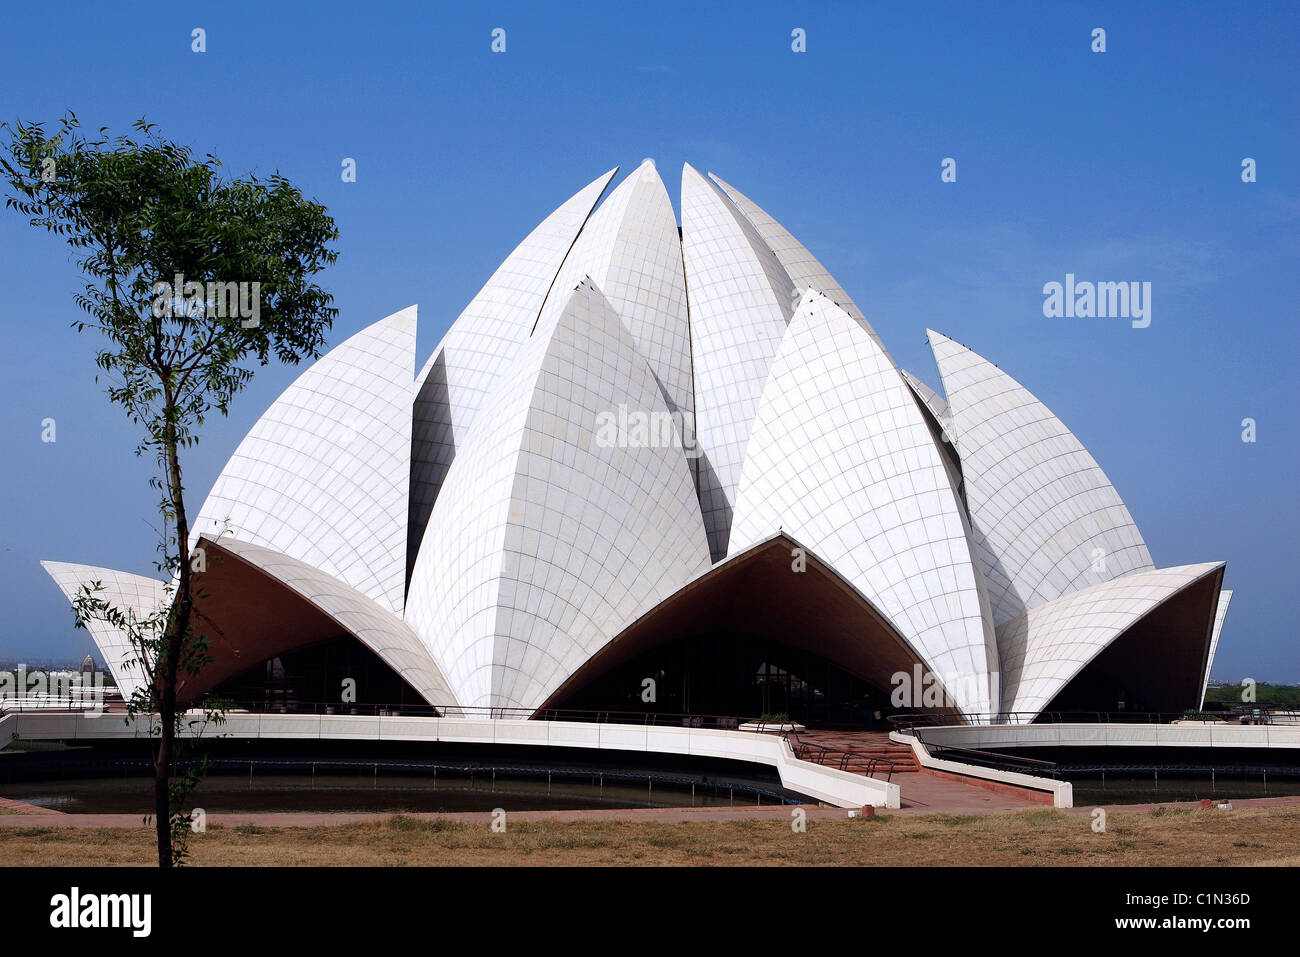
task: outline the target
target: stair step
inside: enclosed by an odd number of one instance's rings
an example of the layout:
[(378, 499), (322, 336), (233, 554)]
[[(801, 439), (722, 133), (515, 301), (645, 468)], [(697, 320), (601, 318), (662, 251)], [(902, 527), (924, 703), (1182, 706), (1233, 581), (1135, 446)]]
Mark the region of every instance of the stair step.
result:
[[(844, 770), (856, 774), (871, 774), (878, 777), (894, 773), (916, 772), (920, 770), (911, 747), (892, 740), (882, 732), (860, 732), (811, 729), (800, 733), (791, 740), (791, 744), (808, 746), (802, 755), (808, 760)], [(821, 757), (818, 753), (818, 748), (826, 748), (830, 752)], [(850, 757), (845, 758), (841, 751), (853, 752)]]

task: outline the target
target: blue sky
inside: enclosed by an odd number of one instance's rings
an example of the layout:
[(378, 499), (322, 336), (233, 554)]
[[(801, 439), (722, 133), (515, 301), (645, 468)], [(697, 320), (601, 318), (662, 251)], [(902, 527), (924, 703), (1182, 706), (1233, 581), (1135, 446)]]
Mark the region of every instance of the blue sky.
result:
[[(741, 4), (523, 4), (317, 3), (46, 4), (8, 9), (0, 65), (0, 117), (53, 120), (71, 108), (88, 128), (123, 130), (141, 114), (234, 172), (279, 170), (329, 207), (341, 230), (339, 262), (322, 277), (342, 310), (329, 344), (411, 303), (419, 303), (421, 360), (495, 267), (540, 218), (603, 170), (653, 156), (676, 204), (682, 162), (717, 173), (766, 208), (820, 258), (862, 307), (901, 365), (938, 385), (923, 332), (931, 326), (992, 359), (1045, 401), (1092, 451), (1128, 503), (1159, 566), (1225, 559), (1234, 598), (1213, 676), (1300, 681), (1296, 432), (1300, 184), (1300, 7), (1294, 4), (991, 5)], [(136, 435), (94, 382), (95, 337), (71, 330), (80, 278), (64, 245), (0, 211), (0, 438), (6, 453), (0, 461), (0, 657), (69, 658), (91, 647), (38, 561), (44, 557), (150, 572), (157, 523), (147, 461), (132, 456)], [(1042, 286), (1070, 272), (1082, 279), (1152, 282), (1152, 325), (1141, 330), (1120, 319), (1045, 319)], [(244, 432), (299, 370), (267, 366), (224, 420), (213, 420), (184, 465), (194, 509)], [(39, 441), (43, 418), (57, 419), (57, 443)], [(957, 159), (957, 183), (939, 181), (944, 157)], [(190, 52), (192, 28), (206, 29), (207, 53)], [(1258, 182), (1241, 182), (1242, 158), (1257, 160)], [(342, 158), (357, 160), (357, 183), (341, 182)], [(1090, 52), (1092, 28), (1107, 30), (1105, 54)], [(790, 51), (793, 28), (807, 30), (807, 53)], [(494, 27), (506, 29), (506, 53), (489, 51)], [(1244, 417), (1257, 420), (1257, 442), (1240, 441)]]

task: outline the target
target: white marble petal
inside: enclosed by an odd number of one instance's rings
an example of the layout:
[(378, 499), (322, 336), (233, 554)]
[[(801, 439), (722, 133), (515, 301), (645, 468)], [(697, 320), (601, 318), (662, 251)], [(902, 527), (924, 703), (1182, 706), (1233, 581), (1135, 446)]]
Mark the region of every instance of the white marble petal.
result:
[(395, 613), (401, 614), (404, 597), (416, 310), (412, 306), (363, 329), (308, 367), (257, 421), (226, 464), (192, 526), (192, 539), (230, 534), (246, 542), (261, 545), (315, 567), (353, 587)]
[(742, 193), (710, 172), (710, 177), (725, 193), (753, 226), (766, 245), (771, 249), (795, 286), (801, 290), (810, 287), (824, 294), (862, 325), (883, 353), (888, 354), (888, 350), (857, 305), (812, 253), (770, 215)]
[(977, 546), (977, 558), (988, 585), (996, 626), (1016, 617), (1028, 609), (1092, 585), (1153, 568), (1149, 552), (1127, 508), (1095, 460), (1061, 422), (1030, 392), (987, 360), (935, 331), (928, 332), (942, 378), (961, 462), (966, 501)]
[(732, 511), (751, 426), (773, 358), (779, 346), (799, 293), (777, 258), (750, 223), (724, 194), (688, 164), (684, 167), (682, 181), (682, 236), (694, 363), (697, 435), (702, 454), (698, 462), (700, 503), (715, 561), (727, 554)]
[(462, 705), (534, 708), (628, 622), (670, 594), (709, 564), (707, 542), (685, 454), (669, 428), (666, 441), (631, 447), (598, 432), (602, 414), (669, 413), (655, 377), (627, 329), (593, 283), (583, 281), (553, 320), (540, 326), (506, 375), (453, 463), (434, 509), (411, 583), (406, 617), (440, 663)]
[[(42, 565), (71, 603), (75, 602), (84, 587), (97, 582), (104, 586), (94, 596), (142, 620), (158, 613), (170, 599), (166, 582), (112, 569), (73, 563), (42, 561)], [(123, 697), (129, 699), (136, 690), (144, 685), (146, 677), (136, 660), (137, 654), (128, 635), (108, 622), (93, 620), (86, 622), (86, 627)]]
[(803, 298), (778, 352), (752, 429), (736, 502), (730, 549), (743, 549), (782, 529), (810, 547), (882, 611), (944, 681), (963, 711), (977, 713), (995, 710), (990, 676), (997, 672), (996, 640), (982, 607), (959, 504), (932, 435), (896, 367), (860, 324), (823, 294), (810, 292)]
[(459, 705), (456, 697), (429, 651), (410, 626), (399, 616), (345, 583), (308, 564), (260, 545), (242, 541), (230, 536), (223, 536), (215, 545), (274, 579), (323, 612), (377, 655), (430, 704), (443, 707)]
[(998, 626), (997, 633), (1002, 669), (1002, 711), (1019, 713), (1023, 721), (1042, 710), (1084, 667), (1135, 623), (1165, 601), (1223, 567), (1223, 563), (1205, 563), (1135, 573), (1072, 592), (1053, 601), (1036, 606), (1020, 616)]
[(694, 395), (691, 364), (691, 348), (681, 242), (671, 201), (652, 161), (647, 159), (608, 195), (586, 223), (563, 264), (538, 318), (538, 327), (549, 325), (568, 303), (568, 296), (583, 278), (589, 278), (602, 293), (632, 335), (637, 348), (651, 367), (670, 412), (681, 413), (688, 441), (694, 433)]
[(464, 442), (478, 410), (535, 326), (547, 295), (597, 201), (617, 172), (617, 166), (598, 177), (555, 210), (512, 251), (453, 324), (417, 376), (413, 411), (407, 574), (413, 568), (432, 507), (459, 444)]
[(1211, 672), (1212, 665), (1222, 629), (1233, 593), (1233, 590), (1221, 590), (1216, 609), (1210, 645), (1205, 668), (1205, 672), (1199, 706), (1203, 708)]

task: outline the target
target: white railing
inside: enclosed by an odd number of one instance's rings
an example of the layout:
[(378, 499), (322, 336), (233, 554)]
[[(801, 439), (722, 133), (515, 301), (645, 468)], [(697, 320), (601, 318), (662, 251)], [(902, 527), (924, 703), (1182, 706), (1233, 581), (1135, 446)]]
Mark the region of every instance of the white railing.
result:
[(86, 694), (58, 695), (36, 694), (38, 695), (0, 697), (0, 714), (34, 711), (104, 712), (108, 704), (102, 694), (87, 690)]

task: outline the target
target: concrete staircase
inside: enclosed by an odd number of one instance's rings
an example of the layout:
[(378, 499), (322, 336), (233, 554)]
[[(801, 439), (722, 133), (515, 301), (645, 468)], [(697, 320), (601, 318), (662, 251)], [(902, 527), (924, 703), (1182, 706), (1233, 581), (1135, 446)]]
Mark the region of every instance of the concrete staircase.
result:
[[(893, 763), (893, 774), (919, 771), (920, 767), (911, 748), (891, 742), (887, 745), (856, 748), (855, 753), (848, 758), (844, 769), (861, 773), (865, 773), (871, 757), (887, 759)], [(877, 764), (877, 769), (882, 769), (881, 764)]]
[[(866, 775), (870, 771), (874, 777), (886, 777), (890, 766), (879, 760), (872, 769), (872, 758), (886, 759), (893, 763), (892, 774), (918, 772), (920, 768), (910, 747), (891, 741), (885, 732), (822, 730), (808, 730), (789, 737), (792, 747), (804, 747), (806, 760), (839, 768), (843, 761), (843, 770)], [(827, 749), (824, 753), (818, 750)]]

